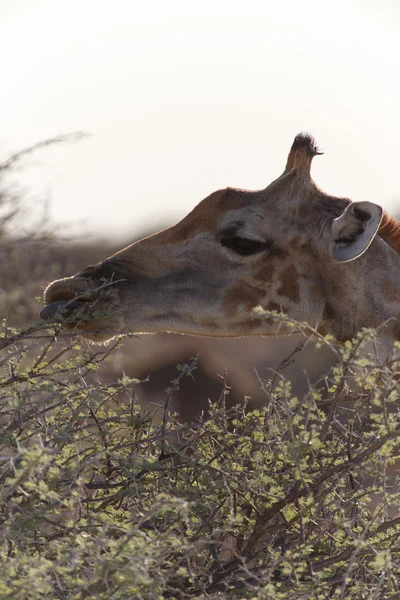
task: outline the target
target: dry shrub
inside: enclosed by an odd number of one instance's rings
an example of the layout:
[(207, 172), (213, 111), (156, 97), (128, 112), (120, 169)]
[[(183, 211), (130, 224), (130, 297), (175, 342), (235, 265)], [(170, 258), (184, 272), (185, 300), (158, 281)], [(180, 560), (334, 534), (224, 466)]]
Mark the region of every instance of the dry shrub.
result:
[[(225, 388), (218, 402), (210, 406), (208, 417), (183, 425), (170, 410), (170, 402), (182, 379), (194, 373), (197, 361), (178, 366), (177, 377), (166, 392), (162, 420), (157, 424), (139, 408), (135, 396), (136, 382), (125, 378), (106, 385), (96, 380), (96, 368), (121, 342), (117, 340), (112, 347), (83, 350), (77, 342), (55, 342), (49, 331), (37, 330), (24, 335), (9, 330), (3, 333), (1, 361), (1, 472), (0, 597), (17, 599), (62, 598), (147, 598), (238, 598), (292, 599), (309, 598), (396, 598), (399, 593), (400, 557), (398, 504), (399, 484), (396, 467), (399, 450), (400, 425), (398, 407), (397, 361), (381, 365), (363, 350), (375, 332), (365, 331), (339, 351), (339, 363), (325, 376), (330, 398), (321, 400), (320, 384), (311, 387), (302, 398), (293, 397), (290, 383), (279, 373), (262, 384), (266, 402), (260, 410), (249, 411), (244, 403), (228, 410), (224, 405), (229, 390)], [(120, 392), (125, 391), (125, 402), (118, 401)]]

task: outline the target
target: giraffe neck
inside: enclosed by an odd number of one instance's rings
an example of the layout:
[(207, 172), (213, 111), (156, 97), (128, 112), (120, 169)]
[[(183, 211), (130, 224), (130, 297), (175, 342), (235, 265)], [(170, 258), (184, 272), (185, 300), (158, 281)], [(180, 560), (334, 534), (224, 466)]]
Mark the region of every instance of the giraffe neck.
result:
[(326, 286), (326, 311), (327, 319), (331, 321), (330, 330), (338, 340), (351, 339), (362, 328), (380, 328), (383, 323), (387, 322), (384, 328), (385, 335), (393, 340), (400, 339), (400, 255), (378, 236), (369, 249), (358, 260), (335, 266), (331, 273)]

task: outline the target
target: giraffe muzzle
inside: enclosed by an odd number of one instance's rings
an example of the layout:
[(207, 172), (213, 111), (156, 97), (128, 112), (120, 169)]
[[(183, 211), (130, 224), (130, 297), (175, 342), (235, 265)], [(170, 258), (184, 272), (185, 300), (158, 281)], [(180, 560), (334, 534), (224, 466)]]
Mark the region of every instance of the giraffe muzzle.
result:
[(63, 321), (67, 319), (70, 323), (71, 321), (70, 317), (74, 314), (73, 313), (78, 311), (82, 314), (88, 307), (88, 302), (76, 300), (64, 301), (66, 300), (61, 300), (52, 302), (44, 307), (40, 312), (40, 318), (44, 320), (58, 320)]

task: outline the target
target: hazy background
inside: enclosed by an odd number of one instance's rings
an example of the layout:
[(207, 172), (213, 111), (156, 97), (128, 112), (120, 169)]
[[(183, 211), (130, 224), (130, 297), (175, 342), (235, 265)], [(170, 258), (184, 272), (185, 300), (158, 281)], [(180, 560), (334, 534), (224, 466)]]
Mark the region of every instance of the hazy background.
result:
[(393, 211), (400, 197), (400, 116), (400, 3), (396, 0), (278, 0), (204, 0), (200, 2), (136, 0), (0, 0), (1, 109), (0, 156), (50, 136), (82, 129), (93, 136), (77, 145), (52, 148), (33, 157), (19, 179), (27, 185), (33, 199), (46, 196), (54, 222), (79, 221), (78, 229), (94, 236), (114, 236), (127, 241), (142, 229), (153, 229), (181, 218), (200, 200), (214, 190), (228, 185), (261, 189), (282, 172), (293, 136), (302, 129), (313, 133), (326, 155), (315, 161), (313, 175), (318, 184), (331, 193), (380, 203)]

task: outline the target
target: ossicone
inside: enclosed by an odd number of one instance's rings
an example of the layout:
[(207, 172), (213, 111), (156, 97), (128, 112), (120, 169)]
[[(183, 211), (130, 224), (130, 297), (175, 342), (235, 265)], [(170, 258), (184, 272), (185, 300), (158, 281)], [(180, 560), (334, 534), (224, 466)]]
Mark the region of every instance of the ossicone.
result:
[(309, 177), (310, 173), (311, 163), (314, 156), (323, 154), (319, 150), (313, 137), (307, 133), (300, 133), (295, 138), (288, 156), (285, 172), (288, 172), (294, 170)]

